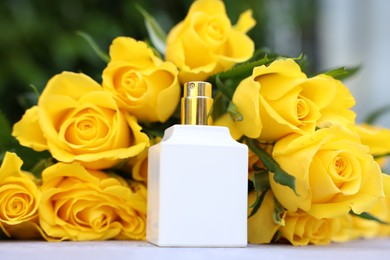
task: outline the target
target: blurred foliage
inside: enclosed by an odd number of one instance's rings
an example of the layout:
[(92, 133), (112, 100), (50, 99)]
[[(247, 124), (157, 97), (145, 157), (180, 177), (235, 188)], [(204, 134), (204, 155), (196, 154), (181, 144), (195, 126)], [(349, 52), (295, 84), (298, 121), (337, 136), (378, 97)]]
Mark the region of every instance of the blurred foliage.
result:
[[(85, 32), (91, 36), (103, 51), (108, 52), (111, 41), (117, 36), (130, 36), (139, 40), (146, 40), (147, 34), (142, 15), (135, 6), (140, 5), (159, 21), (162, 28), (167, 32), (177, 23), (185, 17), (192, 0), (119, 0), (113, 1), (89, 0), (0, 0), (0, 112), (4, 120), (8, 121), (10, 126), (21, 118), (25, 110), (35, 104), (36, 96), (30, 85), (33, 85), (40, 93), (47, 82), (53, 75), (66, 71), (83, 72), (101, 83), (101, 73), (106, 64), (97, 56), (85, 39), (77, 35), (77, 31)], [(315, 1), (309, 0), (274, 0), (281, 4), (289, 1), (290, 13), (270, 12), (266, 5), (272, 1), (260, 0), (224, 0), (227, 12), (234, 25), (237, 21), (239, 14), (248, 9), (252, 9), (257, 25), (248, 33), (255, 42), (257, 48), (268, 46), (267, 32), (271, 19), (280, 19), (287, 16), (292, 17), (295, 25), (300, 31), (303, 52), (314, 58), (311, 63), (315, 65)], [(12, 141), (3, 139), (0, 143), (0, 149), (2, 153), (7, 149), (12, 148)], [(3, 128), (1, 136), (9, 134), (10, 129)], [(287, 53), (286, 55), (299, 55), (299, 53)]]

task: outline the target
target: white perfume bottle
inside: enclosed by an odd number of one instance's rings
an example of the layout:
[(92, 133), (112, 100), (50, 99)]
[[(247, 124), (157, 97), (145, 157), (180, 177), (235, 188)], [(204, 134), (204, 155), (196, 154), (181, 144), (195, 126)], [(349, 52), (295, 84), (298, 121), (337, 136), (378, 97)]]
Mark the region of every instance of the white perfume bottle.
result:
[(147, 227), (147, 240), (159, 246), (190, 247), (245, 247), (247, 243), (247, 235), (248, 149), (246, 145), (236, 142), (230, 135), (228, 127), (210, 126), (211, 120), (210, 113), (212, 106), (212, 87), (210, 83), (193, 81), (185, 84), (182, 102), (182, 124), (173, 126), (165, 130), (164, 136), (160, 143), (149, 148), (148, 163), (148, 194)]

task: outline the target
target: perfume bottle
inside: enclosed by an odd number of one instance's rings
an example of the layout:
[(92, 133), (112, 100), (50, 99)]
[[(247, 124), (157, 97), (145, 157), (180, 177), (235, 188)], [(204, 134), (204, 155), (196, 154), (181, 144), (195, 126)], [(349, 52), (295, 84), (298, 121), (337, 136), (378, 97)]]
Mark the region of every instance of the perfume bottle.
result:
[(152, 243), (159, 246), (188, 247), (245, 247), (247, 243), (247, 202), (248, 182), (247, 178), (248, 160), (248, 146), (235, 141), (230, 135), (228, 128), (211, 125), (212, 120), (210, 116), (212, 105), (212, 85), (207, 82), (192, 81), (185, 84), (182, 105), (181, 125), (175, 125), (165, 130), (164, 136), (161, 142), (149, 148), (148, 161), (148, 183), (147, 240)]

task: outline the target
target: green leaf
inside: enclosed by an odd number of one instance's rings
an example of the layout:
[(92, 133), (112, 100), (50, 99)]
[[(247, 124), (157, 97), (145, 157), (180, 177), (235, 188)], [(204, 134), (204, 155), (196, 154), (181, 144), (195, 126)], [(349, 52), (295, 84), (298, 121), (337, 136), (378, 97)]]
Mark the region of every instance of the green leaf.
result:
[(212, 85), (216, 85), (218, 90), (222, 93), (230, 100), (232, 100), (234, 93), (240, 81), (240, 79), (236, 80), (232, 79), (228, 79), (224, 81), (221, 80), (218, 74), (214, 79), (215, 84), (213, 84), (213, 81), (209, 80), (207, 81), (211, 82)]
[(233, 102), (230, 102), (228, 107), (227, 111), (230, 115), (234, 121), (241, 121), (243, 120), (243, 116), (242, 115), (238, 110), (236, 106), (235, 106)]
[(36, 177), (41, 178), (41, 173), (42, 175), (43, 170), (47, 168), (55, 163), (53, 158), (49, 157), (51, 158), (45, 158), (38, 161), (30, 171), (30, 172), (36, 176)]
[(363, 219), (375, 221), (382, 224), (389, 225), (390, 225), (390, 223), (388, 222), (383, 221), (378, 218), (367, 212), (364, 212), (360, 214), (358, 214), (354, 213), (351, 209), (350, 214), (351, 214), (355, 216), (359, 217)]
[(260, 208), (265, 196), (267, 192), (263, 192), (259, 197), (258, 194), (260, 193), (256, 192), (256, 199), (254, 203), (251, 207), (252, 207), (252, 210), (248, 217), (249, 218), (256, 214), (257, 212)]
[(166, 44), (166, 34), (160, 26), (158, 22), (154, 19), (154, 17), (150, 15), (147, 11), (140, 6), (140, 5), (136, 4), (136, 7), (143, 16), (144, 18), (145, 25), (149, 35), (150, 39), (154, 46), (160, 53), (165, 54)]
[(280, 55), (273, 53), (272, 53), (270, 49), (265, 47), (261, 47), (261, 48), (255, 50), (254, 54), (252, 56), (247, 62), (252, 62), (261, 59), (265, 56), (271, 57), (271, 59), (275, 59), (280, 56)]
[(285, 224), (285, 219), (284, 221), (283, 217), (285, 210), (284, 208), (274, 196), (274, 201), (275, 205), (273, 213), (273, 219), (274, 223), (279, 225), (284, 226)]
[(386, 106), (381, 107), (376, 110), (375, 110), (368, 115), (364, 121), (365, 122), (368, 124), (374, 124), (380, 117), (389, 112), (390, 112), (390, 105), (386, 105)]
[(217, 91), (214, 98), (212, 114), (214, 122), (216, 120), (226, 113), (229, 102), (225, 95), (223, 95), (221, 91)]
[(282, 238), (282, 234), (280, 230), (278, 230), (274, 235), (271, 241), (272, 244), (272, 242), (276, 242), (278, 241)]
[(337, 68), (323, 73), (321, 74), (325, 74), (339, 80), (342, 80), (347, 78), (355, 74), (360, 68), (360, 66), (357, 66), (353, 67), (349, 67), (351, 68), (343, 67)]
[(229, 70), (228, 70), (224, 72), (218, 73), (220, 79), (224, 79), (239, 78), (243, 79), (252, 75), (252, 72), (254, 68), (259, 66), (268, 64), (276, 59), (276, 57), (270, 58), (266, 52), (264, 56), (256, 60), (252, 61), (250, 61), (238, 64)]
[(298, 62), (302, 61), (306, 61), (305, 54), (304, 56), (302, 52), (298, 57), (292, 58), (294, 61)]
[(305, 71), (307, 68), (309, 64), (308, 65), (308, 60), (306, 55), (302, 55), (304, 54), (302, 53), (297, 57), (292, 59), (300, 66), (300, 67), (302, 71)]
[(295, 181), (295, 177), (290, 175), (281, 168), (277, 162), (273, 159), (271, 155), (270, 155), (259, 146), (256, 140), (248, 138), (245, 138), (245, 141), (250, 150), (256, 154), (260, 159), (263, 163), (267, 170), (274, 173), (274, 181), (282, 185), (287, 186), (290, 188), (298, 195), (296, 191)]
[(80, 36), (86, 40), (89, 44), (90, 46), (98, 56), (99, 57), (105, 62), (107, 63), (111, 60), (110, 59), (109, 55), (102, 51), (100, 48), (90, 35), (86, 33), (81, 31), (77, 31), (76, 34)]
[(252, 180), (256, 191), (259, 192), (264, 192), (271, 188), (270, 187), (268, 171), (264, 169), (263, 170), (255, 172), (254, 172)]
[(35, 94), (37, 101), (39, 98), (40, 94), (38, 90), (35, 85), (31, 84), (29, 84), (30, 88), (32, 89), (34, 94)]

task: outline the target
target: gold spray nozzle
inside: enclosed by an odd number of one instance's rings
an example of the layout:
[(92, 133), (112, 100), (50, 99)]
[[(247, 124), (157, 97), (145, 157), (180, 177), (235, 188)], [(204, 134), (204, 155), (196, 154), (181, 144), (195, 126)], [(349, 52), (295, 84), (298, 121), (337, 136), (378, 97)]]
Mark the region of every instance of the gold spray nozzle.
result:
[(211, 125), (212, 123), (211, 113), (213, 101), (212, 96), (212, 86), (210, 83), (201, 81), (193, 81), (185, 83), (184, 88), (184, 92), (183, 97), (181, 103), (181, 124), (200, 125)]

